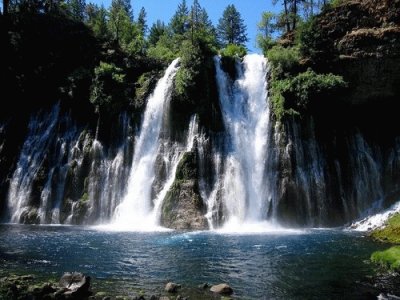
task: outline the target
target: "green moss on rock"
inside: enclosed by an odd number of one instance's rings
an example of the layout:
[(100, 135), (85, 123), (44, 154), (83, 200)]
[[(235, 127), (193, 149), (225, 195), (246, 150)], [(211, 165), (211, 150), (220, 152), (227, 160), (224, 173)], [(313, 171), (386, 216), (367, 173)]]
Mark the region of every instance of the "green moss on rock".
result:
[(388, 220), (387, 225), (383, 228), (377, 229), (372, 232), (371, 235), (374, 239), (381, 241), (386, 242), (397, 244), (400, 244), (400, 214), (396, 214)]
[(164, 199), (161, 210), (161, 224), (169, 228), (178, 229), (193, 229), (198, 230), (208, 228), (207, 222), (204, 216), (205, 212), (205, 208), (199, 192), (198, 179), (197, 157), (195, 152), (186, 152), (181, 159), (177, 168), (175, 180)]
[(176, 173), (176, 180), (183, 180), (194, 179), (196, 178), (198, 174), (196, 156), (194, 152), (186, 152), (181, 159), (178, 165)]

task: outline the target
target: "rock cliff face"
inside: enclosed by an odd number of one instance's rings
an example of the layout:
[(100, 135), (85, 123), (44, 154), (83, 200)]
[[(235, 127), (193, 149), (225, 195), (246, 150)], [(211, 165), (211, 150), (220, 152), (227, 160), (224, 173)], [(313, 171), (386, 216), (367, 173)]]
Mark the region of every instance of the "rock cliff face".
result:
[(399, 85), (400, 75), (400, 1), (387, 1), (383, 0), (375, 1), (362, 0), (364, 1), (346, 1), (340, 6), (329, 9), (315, 19), (309, 41), (306, 37), (305, 52), (309, 54), (315, 69), (324, 72), (328, 71), (343, 75), (346, 81), (350, 82), (351, 93), (347, 100), (354, 104), (361, 104), (371, 101), (379, 101), (383, 99), (393, 99), (400, 91)]
[(399, 142), (400, 132), (396, 123), (397, 115), (395, 107), (400, 95), (400, 1), (369, 1), (344, 1), (339, 7), (330, 8), (315, 18), (309, 33), (304, 39), (306, 53), (313, 68), (321, 73), (330, 72), (342, 75), (349, 86), (349, 90), (338, 98), (316, 101), (316, 105), (299, 118), (286, 118), (275, 130), (272, 142), (278, 154), (276, 172), (279, 176), (277, 183), (275, 210), (276, 216), (281, 222), (291, 225), (336, 225), (343, 224), (368, 213), (374, 207), (387, 206), (398, 200), (400, 196), (398, 181), (400, 177)]
[(199, 190), (199, 175), (197, 153), (193, 151), (185, 153), (180, 162), (177, 169), (174, 183), (168, 192), (163, 202), (161, 212), (161, 224), (166, 227), (176, 229), (185, 229), (198, 230), (207, 229), (208, 227), (207, 221), (205, 217), (206, 208), (201, 197)]

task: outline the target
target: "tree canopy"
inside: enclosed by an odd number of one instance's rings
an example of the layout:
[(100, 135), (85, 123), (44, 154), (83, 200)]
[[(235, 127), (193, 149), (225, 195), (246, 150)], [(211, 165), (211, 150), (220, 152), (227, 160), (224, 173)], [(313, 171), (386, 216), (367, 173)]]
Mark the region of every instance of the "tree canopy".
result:
[(222, 18), (220, 18), (217, 28), (217, 32), (219, 41), (221, 45), (225, 46), (229, 44), (242, 45), (249, 40), (246, 32), (247, 28), (240, 14), (234, 5), (228, 5), (228, 7), (224, 10)]

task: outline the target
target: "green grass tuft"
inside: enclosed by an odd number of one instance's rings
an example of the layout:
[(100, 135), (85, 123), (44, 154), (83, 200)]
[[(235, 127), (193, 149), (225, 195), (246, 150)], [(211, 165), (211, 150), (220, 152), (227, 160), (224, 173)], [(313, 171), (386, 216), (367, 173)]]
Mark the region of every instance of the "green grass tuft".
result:
[(371, 256), (371, 261), (387, 269), (391, 270), (396, 271), (400, 270), (400, 246), (395, 246), (383, 251), (378, 251), (374, 252)]

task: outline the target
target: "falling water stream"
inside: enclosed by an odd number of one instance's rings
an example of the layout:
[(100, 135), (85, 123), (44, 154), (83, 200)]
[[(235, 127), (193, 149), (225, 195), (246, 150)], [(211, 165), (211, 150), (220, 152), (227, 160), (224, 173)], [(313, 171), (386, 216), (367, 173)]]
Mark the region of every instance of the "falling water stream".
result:
[(222, 191), (221, 195), (226, 215), (225, 229), (236, 230), (244, 224), (260, 223), (266, 217), (263, 213), (267, 204), (268, 192), (265, 188), (265, 172), (267, 157), (267, 148), (269, 120), (269, 108), (267, 90), (267, 63), (263, 56), (254, 54), (245, 56), (242, 64), (237, 64), (238, 79), (233, 80), (223, 71), (219, 57), (215, 57), (216, 76), (224, 122), (227, 130), (227, 149), (225, 159), (225, 170), (220, 178)]

